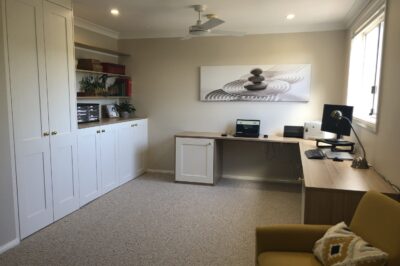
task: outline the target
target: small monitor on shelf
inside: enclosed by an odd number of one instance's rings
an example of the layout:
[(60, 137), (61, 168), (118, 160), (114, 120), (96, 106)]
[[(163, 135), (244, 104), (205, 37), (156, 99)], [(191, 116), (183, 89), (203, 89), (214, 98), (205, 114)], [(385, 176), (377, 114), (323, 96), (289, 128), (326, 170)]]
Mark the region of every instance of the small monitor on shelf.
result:
[[(324, 107), (321, 127), (321, 131), (329, 132), (337, 134), (335, 139), (316, 139), (317, 142), (316, 147), (323, 148), (330, 147), (332, 151), (341, 151), (354, 152), (354, 142), (343, 140), (342, 137), (343, 135), (350, 136), (351, 130), (351, 125), (353, 110), (353, 106), (339, 105), (325, 104)], [(341, 116), (345, 117), (349, 120), (347, 121), (344, 119), (337, 119), (336, 114), (339, 112)]]
[(350, 136), (351, 131), (351, 127), (349, 123), (343, 120), (338, 120), (333, 117), (332, 114), (333, 111), (339, 111), (352, 122), (353, 106), (339, 105), (325, 104), (324, 107), (321, 127), (321, 131), (327, 131), (325, 132), (335, 133), (337, 136), (336, 141), (340, 140), (343, 135)]

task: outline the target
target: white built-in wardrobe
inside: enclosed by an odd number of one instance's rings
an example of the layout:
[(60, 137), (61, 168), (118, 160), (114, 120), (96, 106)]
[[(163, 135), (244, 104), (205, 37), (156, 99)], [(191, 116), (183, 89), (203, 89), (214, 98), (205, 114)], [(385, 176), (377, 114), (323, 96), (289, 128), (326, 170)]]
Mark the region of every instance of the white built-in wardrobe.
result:
[(5, 0), (5, 6), (9, 80), (13, 127), (18, 200), (18, 207), (20, 227), (20, 238), (25, 237), (79, 208), (77, 148), (77, 135), (75, 83), (74, 65), (73, 26), (71, 4), (70, 0)]

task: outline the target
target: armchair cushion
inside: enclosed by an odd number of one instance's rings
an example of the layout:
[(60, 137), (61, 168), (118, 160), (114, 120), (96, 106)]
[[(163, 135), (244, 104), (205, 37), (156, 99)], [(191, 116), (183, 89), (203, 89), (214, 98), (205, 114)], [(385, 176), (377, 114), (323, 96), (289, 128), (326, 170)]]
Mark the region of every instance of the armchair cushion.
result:
[(330, 226), (328, 225), (314, 225), (294, 224), (292, 225), (274, 225), (256, 228), (256, 252), (257, 256), (262, 253), (268, 251), (302, 252), (312, 253), (313, 247), (316, 241), (322, 237)]
[(388, 256), (388, 254), (370, 245), (360, 237), (351, 232), (345, 223), (342, 222), (330, 228), (323, 237), (315, 243), (314, 250), (314, 255), (326, 266), (362, 265), (377, 266), (382, 266), (386, 264)]
[(258, 257), (258, 265), (261, 266), (321, 266), (321, 265), (312, 253), (304, 252), (263, 252)]

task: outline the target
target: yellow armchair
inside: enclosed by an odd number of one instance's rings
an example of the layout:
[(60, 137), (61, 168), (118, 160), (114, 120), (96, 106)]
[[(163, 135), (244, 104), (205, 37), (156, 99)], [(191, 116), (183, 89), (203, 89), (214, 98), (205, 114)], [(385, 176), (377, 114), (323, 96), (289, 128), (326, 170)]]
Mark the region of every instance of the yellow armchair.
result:
[[(296, 225), (275, 225), (256, 228), (256, 265), (263, 266), (314, 266), (321, 265), (319, 261), (313, 255), (312, 250), (315, 242), (322, 237), (330, 226), (328, 225), (308, 225), (298, 224)], [(357, 208), (349, 228), (356, 234), (360, 236), (366, 241), (389, 254), (389, 259), (388, 266), (396, 266), (400, 265), (400, 203), (388, 197), (373, 191), (369, 191), (362, 198)]]

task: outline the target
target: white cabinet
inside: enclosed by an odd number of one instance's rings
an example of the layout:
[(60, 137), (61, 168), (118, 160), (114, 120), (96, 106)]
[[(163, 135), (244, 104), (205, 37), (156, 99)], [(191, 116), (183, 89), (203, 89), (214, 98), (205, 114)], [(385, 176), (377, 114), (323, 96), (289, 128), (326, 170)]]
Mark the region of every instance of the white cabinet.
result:
[(103, 126), (85, 128), (78, 131), (78, 160), (80, 196), (80, 206), (84, 205), (98, 197), (104, 193), (108, 192), (121, 184), (125, 183), (144, 173), (146, 168), (146, 156), (148, 143), (147, 128), (147, 119), (141, 119), (132, 121)]
[(73, 60), (72, 11), (42, 0), (6, 0), (6, 12), (9, 73), (16, 165), (19, 216), (21, 238), (25, 237), (78, 208), (79, 198), (76, 162), (77, 148), (76, 140), (75, 101), (72, 93), (74, 83)]
[(177, 137), (176, 140), (175, 180), (182, 182), (191, 182), (211, 184), (215, 184), (214, 165), (214, 154), (215, 140), (211, 139), (197, 138), (181, 138)]
[(101, 168), (102, 192), (105, 193), (110, 191), (115, 188), (119, 185), (117, 171), (117, 132), (118, 124), (114, 125), (104, 126), (101, 127), (100, 146), (100, 161), (99, 161)]
[(122, 184), (127, 182), (133, 179), (135, 174), (135, 168), (134, 164), (136, 159), (134, 158), (135, 154), (134, 148), (135, 142), (134, 136), (135, 128), (133, 121), (132, 122), (124, 123), (120, 124), (118, 131), (118, 169), (119, 183)]
[(80, 206), (82, 206), (102, 195), (101, 174), (100, 159), (100, 132), (101, 132), (99, 127), (90, 127), (92, 128), (81, 129), (79, 130), (78, 139), (78, 166), (79, 178), (80, 200)]
[(118, 171), (120, 185), (144, 173), (146, 168), (146, 159), (148, 144), (147, 119), (142, 119), (120, 124), (118, 128)]
[(118, 186), (117, 164), (117, 141), (116, 137), (118, 125), (110, 125), (108, 126), (91, 127), (79, 130), (78, 137), (78, 167), (79, 177), (80, 199), (80, 206), (84, 205), (100, 196), (104, 193), (108, 192)]

